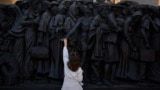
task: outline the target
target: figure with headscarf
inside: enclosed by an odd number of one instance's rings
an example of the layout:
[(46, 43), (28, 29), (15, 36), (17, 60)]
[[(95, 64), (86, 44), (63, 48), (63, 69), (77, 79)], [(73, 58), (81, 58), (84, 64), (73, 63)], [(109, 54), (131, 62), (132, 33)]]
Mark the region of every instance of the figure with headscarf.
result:
[(146, 71), (147, 66), (148, 66), (147, 62), (152, 62), (152, 59), (154, 62), (154, 52), (150, 47), (149, 39), (150, 31), (150, 24), (151, 20), (146, 11), (146, 7), (144, 5), (143, 7), (139, 5), (136, 5), (131, 8), (133, 9), (129, 9), (133, 12), (131, 12), (131, 16), (127, 18), (124, 24), (124, 34), (126, 38), (128, 43), (130, 46), (130, 59), (128, 63), (129, 63), (128, 71), (127, 73), (127, 77), (132, 80), (139, 81), (139, 80), (143, 81), (145, 80), (147, 75), (144, 73), (148, 73)]
[(12, 41), (12, 46), (13, 44), (12, 48), (12, 52), (14, 55), (14, 56), (18, 61), (19, 66), (20, 68), (20, 72), (23, 72), (24, 74), (24, 62), (25, 64), (24, 56), (24, 52), (25, 54), (24, 49), (24, 34), (25, 30), (24, 32), (25, 29), (23, 25), (24, 16), (23, 16), (22, 12), (18, 6), (16, 5), (12, 5), (13, 11), (14, 13), (15, 11), (15, 19), (14, 24), (13, 24), (11, 29), (7, 32), (9, 32), (9, 35), (12, 35), (10, 36), (14, 38), (10, 41)]

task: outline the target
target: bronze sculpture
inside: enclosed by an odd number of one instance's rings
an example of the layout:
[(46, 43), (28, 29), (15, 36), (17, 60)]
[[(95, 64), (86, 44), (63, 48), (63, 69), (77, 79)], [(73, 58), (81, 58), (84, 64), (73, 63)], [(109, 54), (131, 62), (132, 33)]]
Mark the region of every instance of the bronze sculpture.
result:
[[(71, 0), (67, 1), (57, 0), (57, 2), (54, 0), (27, 0), (25, 1), (19, 1), (14, 5), (0, 5), (0, 23), (0, 61), (5, 61), (5, 59), (7, 63), (11, 63), (4, 58), (11, 57), (16, 64), (15, 64), (13, 72), (17, 73), (17, 69), (19, 73), (21, 73), (22, 77), (15, 74), (13, 75), (12, 79), (8, 77), (5, 73), (8, 71), (4, 69), (1, 73), (5, 74), (7, 80), (15, 79), (15, 77), (26, 80), (37, 76), (51, 80), (61, 80), (63, 76), (63, 71), (62, 54), (61, 52), (63, 44), (59, 40), (64, 37), (67, 37), (69, 41), (69, 51), (79, 51), (81, 58), (81, 65), (83, 68), (85, 73), (84, 74), (85, 78), (88, 82), (87, 83), (109, 86), (117, 83), (122, 80), (129, 80), (136, 81), (142, 83), (149, 81), (160, 81), (159, 74), (160, 76), (159, 59), (159, 46), (160, 42), (159, 31), (160, 24), (159, 13), (159, 7), (155, 6), (143, 5), (133, 2), (121, 2), (117, 4), (109, 3), (94, 3), (90, 0), (85, 1), (81, 0)], [(3, 51), (10, 54), (6, 55), (3, 55)], [(0, 63), (0, 66), (4, 65), (4, 63)], [(15, 15), (11, 15), (12, 12)], [(9, 82), (10, 84), (15, 82)]]

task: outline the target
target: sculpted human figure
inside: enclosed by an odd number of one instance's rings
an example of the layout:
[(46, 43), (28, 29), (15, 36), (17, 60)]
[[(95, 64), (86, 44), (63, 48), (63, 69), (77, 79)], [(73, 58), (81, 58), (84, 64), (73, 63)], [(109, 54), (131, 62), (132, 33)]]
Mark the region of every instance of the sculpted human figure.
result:
[(0, 5), (0, 17), (1, 15), (0, 22), (0, 70), (1, 68), (0, 73), (1, 73), (0, 76), (0, 80), (4, 83), (1, 85), (10, 85), (15, 84), (16, 78), (18, 76), (17, 74), (19, 70), (18, 64), (18, 60), (16, 58), (12, 53), (12, 41), (11, 43), (12, 39), (13, 41), (12, 36), (9, 35), (8, 32), (12, 27), (12, 25), (13, 25), (15, 21), (15, 17), (10, 15), (11, 13), (12, 15), (16, 13), (16, 8), (18, 8), (17, 6), (11, 5)]
[[(52, 18), (49, 25), (50, 37), (51, 37), (50, 40), (51, 56), (51, 67), (49, 77), (56, 79), (62, 79), (63, 77), (63, 62), (61, 57), (61, 53), (63, 52), (61, 52), (63, 45), (62, 45), (63, 43), (59, 40), (64, 37), (64, 34), (63, 27), (65, 19), (66, 7), (65, 8), (64, 4), (59, 4), (59, 7), (57, 2), (56, 1), (54, 5), (53, 9), (54, 8), (52, 12), (54, 12), (54, 15), (53, 13)], [(58, 11), (55, 10), (58, 9)]]
[[(24, 41), (25, 45), (25, 57), (24, 68), (24, 72), (26, 77), (30, 77), (33, 72), (32, 71), (34, 67), (33, 66), (31, 70), (30, 66), (31, 67), (30, 65), (32, 61), (33, 63), (33, 59), (31, 57), (31, 51), (32, 47), (34, 47), (36, 43), (36, 32), (37, 32), (36, 30), (38, 29), (38, 25), (40, 16), (37, 10), (35, 10), (32, 6), (28, 6), (28, 8), (25, 12), (24, 10), (24, 16), (22, 24), (24, 26), (25, 30), (25, 43)], [(30, 4), (32, 4), (31, 1)]]
[(13, 37), (12, 42), (12, 46), (13, 44), (12, 49), (13, 51), (11, 52), (15, 55), (13, 56), (18, 60), (19, 68), (20, 66), (20, 71), (24, 72), (23, 71), (24, 69), (23, 65), (24, 66), (23, 62), (24, 64), (24, 28), (22, 24), (23, 20), (23, 15), (21, 11), (18, 6), (14, 5), (12, 6), (14, 7), (13, 10), (15, 13), (15, 20), (13, 25), (12, 26), (11, 30), (9, 30), (9, 35), (11, 35)]
[(117, 17), (115, 15), (116, 13), (111, 9), (112, 5), (110, 4), (108, 4), (107, 7), (108, 7), (106, 15), (107, 15), (106, 18), (107, 19), (106, 23), (108, 26), (108, 28), (109, 32), (105, 33), (103, 33), (103, 51), (104, 67), (104, 84), (109, 85), (113, 85), (111, 84), (115, 82), (115, 78), (116, 66), (119, 61), (118, 40), (119, 36), (118, 38), (118, 35), (120, 31), (120, 26), (118, 26), (118, 24), (116, 20)]
[[(51, 14), (49, 10), (50, 8), (50, 2), (46, 0), (45, 0), (41, 2), (42, 7), (41, 8), (37, 8), (40, 15), (40, 18), (38, 26), (37, 39), (36, 45), (39, 46), (43, 47), (45, 50), (48, 51), (49, 43), (49, 34), (48, 32), (49, 22), (51, 18)], [(45, 75), (49, 73), (49, 61), (48, 57), (41, 59), (40, 57), (38, 61), (37, 64), (38, 62), (37, 66), (37, 69), (36, 73), (43, 74)], [(46, 52), (46, 53), (47, 54), (49, 53)], [(48, 55), (46, 55), (48, 56), (50, 55)]]
[[(132, 80), (139, 80), (138, 69), (138, 63), (134, 60), (137, 60), (139, 57), (137, 53), (137, 49), (134, 43), (136, 42), (132, 40), (136, 40), (139, 38), (135, 38), (136, 36), (134, 30), (138, 31), (140, 31), (136, 29), (138, 28), (134, 26), (136, 23), (135, 24), (133, 23), (140, 19), (141, 15), (142, 15), (141, 11), (136, 11), (138, 12), (133, 11), (133, 9), (127, 9), (130, 10), (130, 16), (127, 17), (124, 23), (124, 35), (128, 44), (129, 44), (129, 48), (131, 48), (126, 52), (128, 52), (130, 56), (129, 57), (129, 63), (128, 61), (129, 65), (127, 75), (128, 78)], [(139, 35), (139, 33), (136, 34)]]
[(104, 32), (108, 33), (109, 31), (109, 30), (108, 26), (106, 22), (107, 20), (106, 18), (107, 10), (105, 5), (100, 5), (98, 10), (98, 14), (95, 16), (90, 25), (89, 35), (88, 40), (89, 40), (88, 42), (90, 43), (88, 43), (90, 47), (89, 46), (89, 51), (92, 52), (91, 55), (91, 61), (92, 59), (91, 64), (92, 72), (91, 79), (94, 84), (101, 84), (102, 75), (102, 71), (103, 65), (102, 67), (103, 59), (103, 43), (102, 39), (103, 41), (102, 35)]
[[(141, 20), (140, 23), (141, 21), (139, 28), (140, 33), (143, 40), (142, 39), (140, 43), (139, 41), (140, 45), (141, 46), (138, 46), (140, 54), (140, 70), (139, 72), (140, 76), (140, 80), (144, 82), (148, 77), (147, 75), (148, 71), (147, 69), (149, 68), (152, 62), (153, 63), (155, 60), (155, 52), (153, 48), (149, 46), (151, 45), (151, 44), (149, 40), (152, 38), (150, 38), (151, 34), (151, 32), (155, 29), (151, 27), (153, 24), (151, 24), (151, 18), (149, 17), (149, 13), (147, 12), (148, 10), (147, 11), (147, 6), (140, 6), (140, 10), (141, 10), (143, 15), (140, 20)], [(149, 62), (150, 64), (148, 64)]]
[(6, 47), (10, 50), (8, 51), (13, 51), (13, 42), (15, 42), (11, 39), (13, 39), (12, 34), (11, 36), (8, 32), (12, 29), (15, 24), (15, 21), (18, 19), (17, 14), (20, 15), (18, 14), (22, 12), (21, 11), (20, 8), (16, 5), (0, 5), (1, 10), (0, 11), (2, 10), (1, 14), (2, 16), (0, 20), (1, 21), (0, 28), (1, 28), (0, 31), (0, 37), (4, 38), (2, 39), (5, 43), (6, 42), (5, 48)]
[(117, 14), (116, 16), (118, 17), (116, 18), (119, 26), (121, 27), (121, 31), (118, 36), (119, 36), (118, 40), (119, 54), (119, 63), (117, 64), (116, 75), (117, 78), (127, 79), (128, 78), (127, 74), (128, 76), (128, 71), (130, 59), (130, 46), (127, 41), (127, 38), (125, 36), (124, 27), (125, 19), (131, 16), (130, 15), (128, 12), (130, 9), (125, 8), (128, 6), (120, 5), (116, 5), (118, 6), (115, 6), (117, 10), (116, 12)]
[[(125, 35), (132, 51), (130, 52), (131, 54), (130, 59), (131, 57), (130, 64), (130, 65), (128, 69), (128, 78), (132, 79), (133, 80), (139, 80), (144, 81), (146, 78), (146, 74), (145, 76), (146, 70), (146, 66), (147, 68), (146, 62), (152, 62), (152, 59), (154, 62), (154, 51), (152, 49), (148, 49), (150, 46), (149, 42), (150, 28), (150, 18), (147, 13), (146, 11), (146, 7), (138, 8), (142, 6), (135, 6), (132, 15), (127, 19), (126, 19), (124, 31), (125, 31)], [(136, 60), (138, 60), (141, 62), (136, 62)], [(131, 27), (131, 30), (129, 30), (129, 27)], [(137, 23), (132, 23), (135, 22)], [(145, 56), (146, 55), (148, 56)]]
[[(76, 39), (76, 41), (79, 41), (76, 47), (77, 47), (78, 51), (80, 52), (81, 58), (81, 65), (84, 70), (87, 73), (88, 62), (87, 57), (88, 46), (88, 42), (87, 39), (88, 41), (88, 36), (90, 24), (93, 18), (92, 15), (92, 10), (86, 5), (89, 3), (85, 3), (84, 7), (83, 8), (83, 12), (84, 16), (82, 16), (79, 20), (79, 22), (78, 20), (76, 24), (70, 31), (69, 33), (68, 31), (67, 37), (68, 37), (73, 34), (78, 33), (78, 35)], [(86, 75), (85, 76), (84, 74), (85, 78), (87, 78)]]
[(148, 8), (149, 12), (148, 12), (150, 17), (152, 21), (152, 23), (151, 27), (152, 27), (154, 28), (150, 30), (152, 30), (151, 33), (151, 39), (150, 43), (151, 41), (150, 47), (152, 47), (155, 51), (155, 62), (152, 63), (154, 64), (151, 64), (149, 68), (148, 79), (154, 81), (159, 82), (160, 80), (160, 78), (158, 77), (160, 74), (160, 66), (159, 68), (160, 62), (160, 52), (159, 54), (160, 50), (160, 28), (159, 30), (160, 24), (159, 11), (156, 10), (159, 10), (160, 7), (154, 6), (149, 6)]

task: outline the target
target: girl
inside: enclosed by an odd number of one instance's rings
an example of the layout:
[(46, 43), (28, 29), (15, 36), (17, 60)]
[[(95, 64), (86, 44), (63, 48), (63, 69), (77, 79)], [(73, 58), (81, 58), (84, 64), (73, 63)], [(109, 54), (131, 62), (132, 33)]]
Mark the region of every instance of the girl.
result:
[(63, 51), (63, 55), (64, 71), (64, 80), (63, 85), (61, 89), (62, 90), (83, 90), (82, 86), (83, 74), (82, 76), (83, 71), (80, 66), (80, 59), (78, 55), (76, 54), (74, 54), (69, 57), (68, 53), (67, 44), (67, 39), (65, 39), (67, 38), (63, 39), (64, 44)]

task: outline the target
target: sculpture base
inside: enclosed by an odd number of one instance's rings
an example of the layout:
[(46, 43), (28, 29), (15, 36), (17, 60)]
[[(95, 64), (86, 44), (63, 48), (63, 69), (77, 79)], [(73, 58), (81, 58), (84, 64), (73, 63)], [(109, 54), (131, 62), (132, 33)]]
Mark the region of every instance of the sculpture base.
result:
[[(0, 90), (60, 90), (62, 85), (62, 82), (52, 81), (48, 81), (34, 82), (28, 81), (23, 83), (10, 86), (0, 86)], [(85, 85), (83, 86), (84, 90), (160, 90), (160, 84), (153, 85), (149, 84), (151, 85), (146, 84), (148, 85), (144, 84), (140, 85), (141, 84), (137, 85), (119, 85), (107, 86), (99, 85), (87, 84), (89, 85)]]

